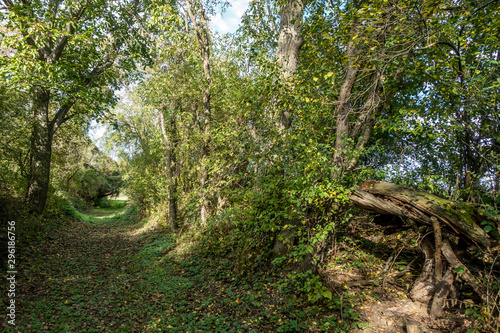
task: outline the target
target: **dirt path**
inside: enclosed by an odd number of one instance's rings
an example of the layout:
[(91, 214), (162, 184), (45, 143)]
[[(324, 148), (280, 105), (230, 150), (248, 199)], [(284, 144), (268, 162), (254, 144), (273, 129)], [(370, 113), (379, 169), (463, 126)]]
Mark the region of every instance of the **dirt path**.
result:
[[(295, 293), (293, 285), (286, 285), (273, 269), (254, 271), (247, 279), (232, 276), (232, 262), (222, 255), (213, 262), (194, 253), (188, 256), (177, 254), (176, 245), (186, 245), (166, 232), (138, 222), (132, 215), (116, 216), (114, 212), (101, 209), (90, 213), (103, 219), (92, 218), (90, 222), (75, 220), (53, 228), (43, 241), (32, 242), (30, 246), (21, 248), (18, 285), (19, 290), (16, 331), (5, 328), (5, 332), (320, 332), (402, 332), (404, 324), (397, 321), (403, 317), (399, 312), (408, 310), (408, 306), (378, 298), (360, 308), (359, 300), (354, 301), (355, 309), (348, 304), (338, 298), (316, 305), (304, 300), (308, 296)], [(446, 331), (440, 327), (436, 330), (428, 328), (428, 332)]]
[[(144, 249), (145, 242), (154, 243), (155, 233), (137, 233), (137, 225), (121, 222), (88, 223), (80, 221), (74, 221), (59, 230), (54, 230), (53, 234), (36, 246), (28, 247), (22, 254), (19, 281), (21, 307), (19, 311), (18, 330), (22, 332), (100, 332), (107, 331), (114, 332), (145, 331), (153, 329), (160, 313), (170, 310), (171, 303), (159, 302), (158, 288), (150, 288), (161, 283), (161, 277), (144, 276), (152, 273)], [(180, 268), (173, 261), (163, 265), (175, 274)], [(171, 296), (176, 298), (176, 292), (170, 292)], [(190, 281), (181, 281), (181, 283), (193, 283)]]
[[(321, 322), (309, 313), (319, 314), (317, 307), (304, 307), (301, 300), (290, 294), (282, 294), (278, 291), (277, 280), (273, 272), (256, 272), (248, 279), (240, 279), (232, 276), (230, 260), (220, 257), (217, 262), (210, 262), (196, 254), (181, 256), (173, 250), (176, 245), (174, 238), (166, 232), (142, 225), (133, 218), (115, 216), (95, 222), (73, 221), (52, 229), (51, 234), (21, 249), (18, 283), (19, 290), (16, 331), (4, 326), (0, 328), (8, 332), (278, 332), (308, 331), (301, 328), (313, 325), (336, 325), (336, 316), (323, 316)], [(103, 216), (97, 211), (95, 216)]]

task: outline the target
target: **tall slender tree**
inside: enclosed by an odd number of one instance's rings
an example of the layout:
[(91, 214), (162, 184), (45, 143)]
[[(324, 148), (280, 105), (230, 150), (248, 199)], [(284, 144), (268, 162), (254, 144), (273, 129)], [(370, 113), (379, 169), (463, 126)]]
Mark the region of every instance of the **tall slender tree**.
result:
[(211, 119), (212, 115), (211, 104), (211, 98), (212, 76), (210, 67), (211, 61), (210, 55), (211, 51), (210, 32), (208, 24), (208, 18), (204, 7), (202, 3), (197, 1), (186, 0), (186, 11), (191, 21), (198, 44), (202, 60), (205, 79), (205, 85), (203, 95), (203, 112), (200, 116), (199, 123), (201, 127), (202, 135), (200, 163), (200, 176), (199, 180), (201, 205), (200, 216), (202, 224), (205, 224), (208, 216), (208, 211), (209, 207), (207, 190), (209, 174), (207, 167), (207, 160), (210, 153), (209, 147), (211, 139), (210, 130), (211, 132)]

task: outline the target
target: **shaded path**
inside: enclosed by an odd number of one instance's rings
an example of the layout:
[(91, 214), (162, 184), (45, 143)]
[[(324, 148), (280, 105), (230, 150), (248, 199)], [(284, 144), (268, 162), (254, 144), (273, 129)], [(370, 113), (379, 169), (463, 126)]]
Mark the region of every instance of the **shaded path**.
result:
[(139, 261), (142, 248), (146, 242), (151, 242), (153, 235), (147, 233), (132, 235), (135, 225), (123, 223), (99, 223), (91, 224), (79, 221), (73, 221), (62, 229), (54, 231), (48, 240), (42, 241), (38, 246), (25, 249), (21, 259), (20, 276), (19, 282), (21, 307), (18, 326), (21, 331), (85, 331), (90, 332), (113, 331), (142, 331), (156, 318), (146, 315), (144, 309), (149, 309), (152, 314), (165, 308), (156, 301), (152, 291), (144, 286), (145, 282), (143, 262)]
[(279, 295), (272, 277), (261, 272), (254, 274), (250, 280), (242, 281), (231, 276), (231, 263), (222, 257), (215, 267), (205, 260), (194, 255), (183, 258), (169, 253), (176, 246), (173, 237), (163, 231), (144, 228), (131, 217), (103, 220), (99, 222), (72, 221), (64, 226), (56, 228), (45, 240), (22, 250), (18, 284), (20, 294), (16, 332), (276, 332), (277, 327), (283, 326), (282, 332), (302, 331), (298, 325), (310, 325), (305, 322), (313, 320), (301, 306), (289, 295)]

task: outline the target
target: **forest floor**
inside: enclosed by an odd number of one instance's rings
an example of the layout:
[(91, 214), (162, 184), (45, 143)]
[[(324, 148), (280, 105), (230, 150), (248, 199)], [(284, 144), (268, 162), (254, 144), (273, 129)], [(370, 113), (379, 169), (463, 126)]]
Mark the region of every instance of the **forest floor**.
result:
[[(324, 279), (331, 282), (330, 288), (335, 291), (332, 301), (325, 299), (316, 303), (309, 302), (306, 296), (283, 284), (283, 274), (271, 269), (259, 269), (246, 279), (232, 275), (232, 262), (226, 258), (209, 259), (178, 250), (179, 244), (174, 235), (159, 227), (141, 220), (119, 200), (114, 207), (93, 209), (81, 214), (82, 219), (73, 219), (55, 226), (36, 241), (22, 248), (17, 285), (19, 289), (16, 329), (12, 331), (5, 323), (0, 330), (16, 332), (320, 332), (405, 332), (405, 319), (417, 320), (424, 332), (465, 332), (467, 320), (462, 314), (452, 314), (438, 325), (425, 321), (425, 309), (420, 309), (406, 297), (404, 286), (370, 284), (341, 288), (345, 281), (375, 272), (385, 260), (365, 257), (358, 242), (358, 251), (337, 249), (336, 259), (323, 274)], [(402, 253), (398, 261), (406, 261)], [(366, 263), (375, 263), (372, 270)]]
[[(101, 208), (91, 210), (82, 215), (86, 221), (74, 219), (53, 227), (51, 232), (22, 249), (17, 285), (19, 290), (16, 326), (14, 331), (4, 323), (0, 330), (16, 332), (281, 332), (304, 331), (305, 327), (321, 326), (326, 330), (333, 325), (340, 326), (332, 310), (327, 314), (316, 306), (303, 305), (303, 299), (290, 294), (280, 294), (276, 287), (277, 276), (270, 272), (257, 272), (249, 279), (234, 278), (231, 272), (231, 262), (222, 259), (218, 262), (209, 261), (195, 255), (181, 255), (174, 253), (175, 237), (159, 228), (140, 222), (134, 214), (124, 208)], [(315, 321), (319, 313), (322, 321)]]

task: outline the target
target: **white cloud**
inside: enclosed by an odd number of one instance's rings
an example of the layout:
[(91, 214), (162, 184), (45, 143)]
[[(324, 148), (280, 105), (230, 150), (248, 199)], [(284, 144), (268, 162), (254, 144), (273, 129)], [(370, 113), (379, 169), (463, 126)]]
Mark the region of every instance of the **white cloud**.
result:
[(228, 7), (223, 15), (219, 12), (213, 17), (211, 23), (214, 28), (220, 33), (231, 33), (236, 31), (241, 21), (241, 18), (248, 7), (249, 0), (232, 0), (229, 7)]
[(237, 0), (233, 1), (230, 8), (231, 8), (235, 15), (241, 19), (242, 16), (248, 7), (249, 1), (250, 0)]

